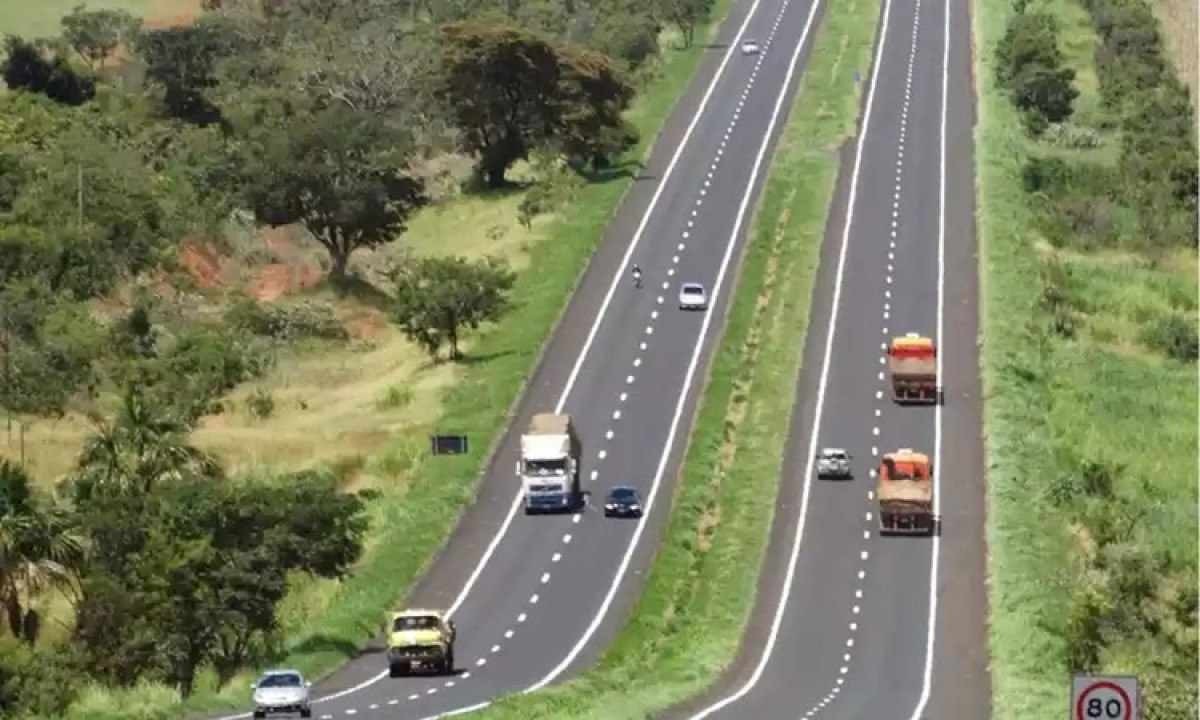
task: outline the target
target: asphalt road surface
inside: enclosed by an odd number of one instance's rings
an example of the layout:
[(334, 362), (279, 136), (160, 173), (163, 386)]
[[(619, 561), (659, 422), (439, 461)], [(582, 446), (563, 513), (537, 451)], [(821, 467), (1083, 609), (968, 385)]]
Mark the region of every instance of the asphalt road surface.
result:
[[(977, 286), (972, 145), (973, 109), (968, 3), (955, 0), (884, 0), (873, 67), (856, 141), (845, 149), (836, 211), (828, 227), (777, 515), (751, 624), (737, 660), (708, 693), (666, 713), (671, 718), (817, 718), (971, 720), (990, 717), (990, 683), (987, 670), (983, 466), (977, 350)], [(882, 453), (907, 447), (929, 454), (934, 464), (937, 509), (943, 522), (939, 538), (879, 536), (874, 469)], [(884, 366), (886, 342), (909, 331), (938, 338), (945, 404), (942, 408), (893, 405)], [(845, 447), (855, 456), (853, 481), (817, 480), (812, 457), (823, 446)]]
[[(450, 608), (459, 631), (454, 676), (388, 678), (384, 645), (379, 641), (314, 689), (314, 717), (424, 718), (478, 707), (500, 695), (527, 690), (569, 676), (593, 662), (624, 621), (638, 593), (666, 519), (678, 466), (709, 356), (722, 323), (751, 213), (816, 25), (820, 0), (738, 0), (689, 88), (663, 130), (650, 161), (608, 229), (530, 383), (474, 503), (410, 599), (411, 607)], [(559, 409), (574, 416), (584, 449), (582, 483), (592, 499), (583, 512), (559, 516), (526, 516), (518, 509), (519, 482), (514, 473), (519, 437), (532, 413)], [(609, 487), (619, 483), (639, 487), (648, 508), (643, 521), (605, 519), (600, 506)], [(677, 308), (679, 284), (698, 280), (709, 289), (710, 310), (685, 313)], [(739, 46), (748, 37), (760, 41), (761, 55), (743, 55)], [(644, 287), (635, 289), (629, 271), (635, 262), (644, 270)]]

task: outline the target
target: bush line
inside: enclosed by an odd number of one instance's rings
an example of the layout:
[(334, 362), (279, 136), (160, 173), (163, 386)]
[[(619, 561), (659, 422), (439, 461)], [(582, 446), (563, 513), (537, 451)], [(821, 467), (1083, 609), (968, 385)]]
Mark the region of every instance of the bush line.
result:
[(872, 0), (853, 0), (828, 6), (789, 120), (774, 157), (736, 285), (736, 293), (704, 393), (687, 451), (666, 534), (632, 616), (595, 668), (570, 681), (535, 694), (507, 696), (479, 715), (489, 719), (585, 718), (643, 718), (701, 692), (732, 662), (750, 614), (772, 519), (808, 325), (810, 303), (839, 162), (839, 147), (854, 135), (859, 100), (854, 74), (867, 77), (880, 4)]

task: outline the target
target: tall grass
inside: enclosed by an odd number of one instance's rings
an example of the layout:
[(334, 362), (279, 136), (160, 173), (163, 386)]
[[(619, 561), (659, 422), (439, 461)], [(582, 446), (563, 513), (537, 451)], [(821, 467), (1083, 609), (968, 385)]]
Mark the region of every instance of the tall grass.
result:
[[(1195, 697), (1195, 678), (1156, 665), (1159, 659), (1195, 642), (1197, 383), (1195, 365), (1166, 359), (1142, 342), (1142, 328), (1167, 313), (1182, 313), (1196, 324), (1195, 252), (1187, 249), (1187, 274), (1129, 253), (1051, 248), (1041, 236), (1021, 180), (1022, 160), (1042, 150), (1026, 137), (1006, 95), (994, 85), (993, 52), (1011, 11), (1009, 0), (980, 0), (974, 19), (975, 64), (980, 106), (976, 132), (983, 336), (982, 354), (988, 463), (990, 624), (994, 716), (999, 719), (1060, 716), (1066, 703), (1071, 669), (1135, 673), (1150, 685), (1147, 718), (1184, 717), (1164, 704), (1164, 697)], [(1150, 594), (1115, 597), (1112, 584), (1096, 583), (1096, 578), (1112, 578), (1117, 561), (1104, 548), (1144, 554), (1161, 575)], [(1054, 288), (1074, 321), (1073, 332), (1056, 332), (1044, 307), (1048, 288)], [(1128, 612), (1170, 615), (1159, 636), (1128, 622)], [(1080, 106), (1099, 112), (1093, 84), (1082, 82)], [(1041, 4), (1068, 19), (1079, 11), (1061, 0)], [(1081, 649), (1094, 640), (1100, 655), (1081, 668)], [(1114, 607), (1098, 616), (1088, 604), (1093, 600), (1134, 608)], [(1091, 53), (1070, 53), (1080, 36), (1065, 37), (1069, 55), (1084, 63)], [(1081, 590), (1100, 590), (1096, 599)], [(1113, 522), (1132, 521), (1118, 530)]]
[[(449, 534), (463, 507), (473, 498), (491, 447), (536, 361), (614, 210), (634, 180), (627, 175), (584, 186), (567, 212), (549, 228), (531, 255), (537, 258), (536, 268), (520, 274), (513, 292), (517, 305), (501, 322), (478, 337), (469, 354), (477, 360), (444, 395), (439, 430), (466, 434), (474, 440), (469, 453), (428, 462), (412, 438), (400, 437), (371, 464), (377, 469), (408, 473), (412, 480), (389, 489), (370, 507), (371, 527), (367, 555), (352, 575), (313, 605), (293, 609), (301, 615), (284, 618), (288, 631), (280, 663), (298, 669), (315, 678), (323, 677), (351, 657), (378, 630), (385, 611), (401, 600)], [(243, 673), (218, 692), (210, 675), (202, 678), (196, 694), (185, 703), (165, 702), (160, 686), (144, 686), (127, 691), (92, 688), (72, 707), (69, 718), (83, 720), (178, 717), (183, 714), (244, 706), (249, 673)], [(629, 116), (643, 138), (628, 157), (644, 157), (666, 117), (691, 78), (703, 54), (704, 42), (683, 50), (666, 50), (659, 72), (638, 97)], [(710, 37), (732, 3), (721, 0), (698, 37)], [(146, 708), (145, 714), (129, 715), (133, 708)], [(144, 701), (149, 692), (157, 702)]]
[(755, 218), (727, 323), (705, 390), (687, 452), (665, 537), (633, 615), (595, 668), (568, 682), (531, 695), (509, 696), (480, 714), (487, 718), (644, 718), (705, 689), (734, 658), (752, 606), (778, 492), (778, 484), (808, 324), (810, 302), (838, 166), (838, 147), (854, 134), (859, 89), (852, 78), (867, 75), (879, 4), (873, 0), (853, 0), (829, 5), (786, 129), (773, 159), (763, 199)]

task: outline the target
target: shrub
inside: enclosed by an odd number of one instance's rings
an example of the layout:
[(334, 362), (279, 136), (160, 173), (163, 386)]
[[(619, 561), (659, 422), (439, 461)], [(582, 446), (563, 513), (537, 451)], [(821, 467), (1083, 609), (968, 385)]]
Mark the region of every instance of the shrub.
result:
[(1072, 84), (1075, 74), (1074, 69), (1044, 65), (1040, 63), (1031, 63), (1022, 67), (1011, 80), (1011, 91), (1014, 104), (1026, 114), (1028, 127), (1032, 130), (1034, 123), (1039, 129), (1031, 134), (1037, 135), (1050, 123), (1062, 122), (1072, 114), (1074, 100), (1079, 94)]
[(1074, 149), (1091, 149), (1101, 146), (1101, 137), (1094, 129), (1061, 122), (1048, 125), (1042, 136), (1043, 140), (1061, 146)]
[(1200, 342), (1195, 321), (1179, 313), (1173, 312), (1160, 317), (1142, 332), (1142, 341), (1152, 347), (1181, 362), (1195, 362), (1200, 351)]
[(246, 400), (247, 407), (253, 417), (260, 419), (264, 419), (268, 418), (272, 415), (275, 408), (275, 403), (271, 393), (260, 388), (255, 390)]
[(225, 322), (235, 329), (257, 335), (283, 340), (293, 340), (307, 337), (340, 340), (348, 339), (349, 334), (337, 318), (329, 305), (313, 302), (304, 302), (291, 306), (265, 305), (248, 298), (235, 303), (225, 314)]
[(411, 403), (414, 397), (413, 391), (409, 387), (391, 386), (387, 390), (377, 403), (378, 409), (397, 409), (405, 407)]
[(1020, 13), (1012, 17), (1004, 35), (996, 48), (996, 71), (998, 84), (1008, 87), (1010, 83), (1026, 66), (1034, 64), (1049, 68), (1056, 68), (1062, 65), (1063, 58), (1057, 44), (1057, 20), (1047, 13)]

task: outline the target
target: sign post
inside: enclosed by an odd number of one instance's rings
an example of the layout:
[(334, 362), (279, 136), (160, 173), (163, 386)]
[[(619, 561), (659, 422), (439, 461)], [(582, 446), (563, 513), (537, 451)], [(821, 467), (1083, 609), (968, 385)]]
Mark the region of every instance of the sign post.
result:
[(1141, 720), (1139, 689), (1136, 676), (1104, 676), (1077, 674), (1073, 676), (1070, 715), (1071, 720)]

